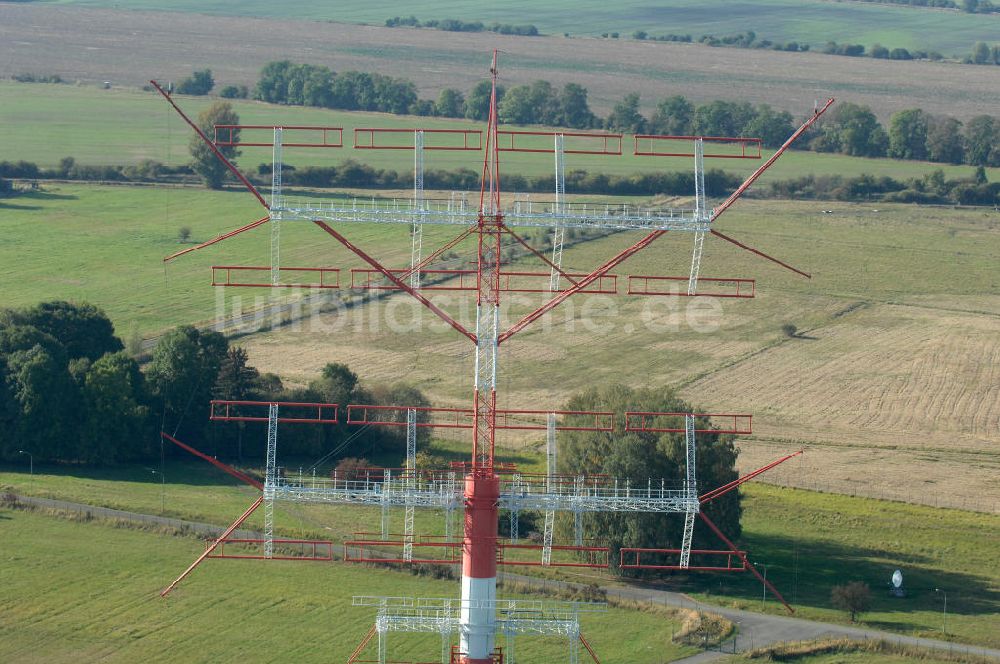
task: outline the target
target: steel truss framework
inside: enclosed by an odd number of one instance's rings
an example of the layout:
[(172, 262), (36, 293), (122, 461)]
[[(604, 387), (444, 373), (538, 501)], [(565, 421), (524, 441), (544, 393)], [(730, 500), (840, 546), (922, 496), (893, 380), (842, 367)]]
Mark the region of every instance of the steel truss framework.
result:
[(607, 604), (527, 600), (456, 600), (447, 598), (380, 597), (354, 596), (353, 606), (378, 608), (375, 623), (368, 635), (349, 660), (349, 664), (372, 661), (357, 659), (372, 636), (377, 636), (378, 662), (385, 662), (388, 632), (439, 634), (441, 638), (441, 662), (453, 661), (452, 635), (460, 630), (462, 610), (483, 610), (495, 613), (498, 632), (505, 637), (505, 644), (501, 651), (504, 663), (514, 662), (516, 637), (521, 635), (540, 636), (561, 636), (567, 638), (570, 662), (579, 662), (579, 646), (583, 644), (594, 660), (598, 661), (580, 631), (579, 620), (580, 614), (605, 612)]
[[(332, 268), (283, 268), (280, 264), (280, 227), (283, 222), (312, 223), (366, 263), (366, 283), (406, 292), (476, 346), (473, 399), (470, 409), (429, 409), (450, 419), (451, 424), (421, 422), (414, 407), (388, 412), (375, 406), (349, 405), (347, 422), (407, 427), (407, 462), (401, 474), (385, 469), (379, 477), (303, 481), (281, 477), (276, 466), (278, 423), (337, 423), (337, 405), (213, 402), (213, 420), (268, 422), (267, 466), (264, 485), (213, 459), (207, 460), (262, 490), (261, 496), (162, 594), (166, 594), (204, 559), (226, 543), (256, 543), (229, 538), (259, 505), (265, 505), (264, 558), (274, 558), (273, 507), (274, 500), (376, 505), (405, 507), (404, 532), (398, 540), (388, 541), (388, 524), (383, 517), (382, 540), (357, 540), (356, 546), (401, 545), (403, 562), (419, 562), (414, 550), (433, 545), (461, 554), (463, 569), (462, 598), (435, 604), (415, 600), (363, 599), (355, 604), (379, 607), (375, 626), (350, 659), (355, 661), (374, 634), (379, 635), (379, 662), (385, 661), (384, 634), (391, 631), (459, 632), (459, 645), (442, 651), (442, 661), (469, 664), (514, 660), (511, 639), (505, 656), (496, 654), (495, 634), (563, 634), (570, 637), (570, 659), (575, 661), (579, 643), (594, 654), (579, 632), (578, 608), (526, 608), (524, 603), (496, 599), (496, 564), (563, 564), (551, 559), (554, 549), (600, 555), (601, 547), (583, 547), (579, 516), (585, 512), (636, 511), (685, 513), (681, 549), (631, 549), (622, 551), (620, 565), (633, 568), (676, 568), (642, 561), (643, 554), (679, 554), (677, 569), (746, 569), (760, 576), (747, 558), (700, 510), (700, 505), (721, 496), (793, 455), (699, 496), (695, 471), (696, 435), (701, 432), (750, 434), (749, 415), (723, 415), (723, 427), (711, 427), (706, 415), (689, 413), (625, 413), (626, 431), (684, 433), (687, 475), (679, 487), (651, 479), (644, 488), (606, 478), (559, 478), (555, 472), (557, 429), (608, 431), (614, 428), (613, 414), (501, 410), (496, 407), (498, 347), (574, 295), (601, 288), (614, 269), (669, 231), (691, 232), (694, 239), (686, 292), (668, 294), (699, 295), (699, 282), (726, 283), (731, 297), (753, 296), (752, 280), (707, 280), (699, 276), (704, 240), (709, 233), (807, 277), (806, 273), (712, 229), (712, 225), (834, 101), (830, 99), (720, 205), (710, 210), (705, 202), (704, 158), (760, 158), (760, 143), (754, 139), (636, 136), (633, 154), (643, 156), (681, 155), (694, 156), (695, 185), (694, 208), (569, 203), (565, 198), (565, 154), (621, 155), (621, 135), (499, 131), (496, 113), (497, 52), (491, 67), (493, 89), (486, 131), (356, 129), (354, 148), (414, 150), (414, 193), (411, 200), (358, 199), (325, 203), (287, 198), (282, 187), (282, 147), (339, 148), (343, 143), (343, 130), (334, 127), (230, 126), (216, 128), (215, 142), (193, 123), (155, 81), (151, 82), (267, 212), (264, 217), (164, 260), (212, 245), (268, 223), (271, 230), (271, 266), (216, 266), (214, 282), (224, 285), (289, 286), (281, 275), (311, 272), (321, 288), (339, 286), (339, 272)], [(501, 330), (499, 311), (501, 293), (513, 291), (510, 278), (543, 279), (544, 274), (504, 272), (500, 250), (506, 237), (528, 246), (515, 230), (521, 227), (545, 228), (554, 231), (552, 258), (533, 252), (550, 267), (548, 286), (529, 291), (552, 293), (547, 301), (509, 327)], [(470, 330), (425, 296), (420, 276), (447, 250), (469, 237), (477, 238), (478, 256), (474, 288), (457, 273), (458, 290), (476, 290), (476, 326)], [(423, 191), (424, 150), (485, 150), (479, 206), (471, 209), (465, 195), (429, 201)], [(518, 197), (505, 209), (501, 204), (500, 152), (552, 152), (555, 162), (555, 200), (547, 203)], [(414, 464), (416, 430), (420, 425), (472, 429), (472, 463), (444, 475), (419, 473)], [(641, 238), (587, 274), (567, 274), (561, 267), (563, 232), (568, 228), (644, 232)], [(330, 225), (400, 223), (411, 226), (411, 266), (403, 271), (387, 267)], [(547, 471), (543, 478), (511, 473), (494, 459), (496, 431), (504, 428), (547, 431)], [(546, 513), (541, 563), (507, 560), (503, 553), (537, 547), (501, 542), (497, 535), (497, 509), (510, 509), (513, 524), (519, 511), (536, 510)], [(244, 143), (272, 147), (272, 187), (267, 200), (219, 149), (237, 143), (241, 131), (270, 131), (270, 138)], [(426, 542), (414, 537), (413, 509), (419, 507), (466, 511), (463, 539)], [(456, 225), (462, 230), (456, 238), (424, 258), (422, 254), (422, 225)], [(552, 530), (556, 510), (575, 514), (577, 545), (553, 545)], [(691, 549), (696, 516), (729, 548), (725, 550)], [(657, 295), (657, 282), (683, 278), (643, 276), (629, 278), (629, 293)], [(691, 556), (727, 555), (727, 566), (691, 566)], [(243, 281), (239, 275), (270, 270), (270, 280)], [(690, 152), (663, 152), (660, 145), (692, 144)], [(209, 458), (165, 433), (164, 438), (204, 458)], [(245, 413), (266, 406), (267, 416)], [(286, 132), (303, 138), (286, 142)], [(759, 577), (783, 603), (772, 584)]]

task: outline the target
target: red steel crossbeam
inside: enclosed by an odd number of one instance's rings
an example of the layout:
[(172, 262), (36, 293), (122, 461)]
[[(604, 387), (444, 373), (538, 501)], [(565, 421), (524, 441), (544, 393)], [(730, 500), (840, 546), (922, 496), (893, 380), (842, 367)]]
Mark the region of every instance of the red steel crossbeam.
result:
[(448, 565), (460, 563), (463, 541), (447, 541), (435, 542), (415, 541), (411, 542), (415, 550), (428, 549), (440, 549), (444, 551), (435, 557), (420, 557), (415, 553), (411, 561), (375, 549), (400, 548), (404, 546), (404, 538), (396, 540), (350, 540), (344, 542), (344, 562), (388, 563), (401, 564), (433, 564)]
[(649, 245), (668, 231), (658, 230), (652, 232), (637, 242), (625, 249), (569, 288), (564, 290), (537, 309), (525, 316), (510, 328), (498, 336), (498, 345), (506, 340), (546, 314), (570, 297), (585, 288), (615, 267)]
[(701, 139), (704, 146), (710, 148), (714, 146), (731, 147), (735, 151), (720, 153), (703, 153), (704, 158), (760, 159), (762, 155), (762, 143), (761, 138), (732, 137), (653, 135), (642, 134), (634, 136), (634, 156), (681, 157), (695, 157), (694, 151), (686, 151), (682, 152), (674, 151), (666, 152), (654, 150), (657, 143), (692, 143), (696, 140)]
[(155, 80), (149, 81), (154, 87), (170, 104), (184, 120), (199, 136), (222, 163), (240, 180), (250, 193), (254, 195), (260, 203), (266, 209), (270, 208), (261, 194), (236, 167), (205, 134), (180, 108), (173, 100), (170, 94), (165, 91)]
[(207, 461), (224, 472), (260, 490), (263, 490), (263, 486), (259, 481), (214, 458), (207, 455), (184, 443), (167, 433), (161, 431), (161, 437), (194, 455)]
[[(680, 555), (683, 550), (672, 548), (640, 548), (629, 547), (620, 549), (619, 569), (669, 570), (705, 571), (720, 572), (742, 572), (748, 569), (745, 557), (746, 551), (691, 549), (689, 554), (703, 556), (726, 556), (726, 565), (707, 566), (703, 565), (683, 567), (679, 564), (671, 564), (643, 563), (642, 554), (657, 555)], [(740, 566), (734, 566), (732, 562), (734, 555), (740, 560)], [(626, 562), (627, 557), (634, 562)]]
[(200, 556), (176, 579), (160, 593), (160, 597), (165, 597), (185, 578), (225, 540), (262, 504), (264, 497), (261, 493), (247, 510), (222, 533), (218, 539), (214, 540)]
[(709, 502), (735, 489), (742, 484), (754, 478), (796, 456), (803, 454), (802, 450), (789, 454), (775, 461), (722, 486), (716, 488), (700, 496), (699, 500), (701, 504)]
[(640, 432), (663, 432), (682, 433), (686, 432), (685, 417), (690, 416), (697, 418), (710, 418), (724, 421), (725, 425), (721, 429), (695, 427), (695, 433), (744, 434), (752, 434), (752, 415), (744, 414), (642, 412), (625, 412), (625, 431)]
[[(237, 146), (246, 147), (273, 147), (273, 131), (280, 128), (282, 132), (282, 147), (301, 148), (339, 148), (343, 146), (343, 128), (323, 126), (243, 125), (221, 124), (214, 127), (214, 144), (221, 147)], [(271, 132), (270, 140), (246, 141), (245, 132), (256, 132), (266, 130)], [(287, 133), (313, 135), (319, 134), (315, 140), (286, 140)], [(234, 132), (240, 132), (239, 138), (234, 140)], [(335, 134), (335, 140), (330, 140), (330, 134)]]
[(823, 107), (815, 110), (814, 115), (801, 125), (782, 145), (774, 154), (751, 175), (719, 206), (714, 209), (711, 216), (713, 222), (727, 210), (796, 140), (833, 104), (834, 98), (829, 98)]
[[(502, 130), (496, 132), (498, 139), (497, 151), (502, 152), (555, 153), (555, 146), (551, 143), (545, 147), (537, 147), (530, 137), (554, 137), (561, 134), (566, 139), (570, 139), (571, 146), (563, 149), (563, 154), (576, 154), (622, 156), (622, 134), (543, 131), (524, 131)], [(587, 149), (586, 145), (596, 143), (598, 147)], [(521, 138), (519, 146), (517, 137)], [(506, 139), (501, 143), (500, 138)], [(526, 147), (525, 142), (530, 143)]]
[(775, 587), (761, 575), (749, 561), (745, 552), (740, 551), (704, 513), (699, 511), (698, 515), (720, 539), (728, 546), (734, 554), (741, 558), (747, 569), (751, 572), (774, 594), (790, 613), (794, 613), (794, 610)]
[[(415, 427), (426, 428), (459, 428), (463, 429), (472, 428), (472, 410), (459, 408), (427, 407), (412, 407), (388, 405), (375, 405), (349, 404), (347, 408), (347, 424), (356, 425), (407, 426), (406, 411), (415, 410), (418, 414), (425, 413), (429, 415), (427, 420), (418, 419), (415, 423)], [(436, 414), (440, 416), (437, 421), (432, 421)]]
[[(416, 554), (410, 561), (383, 550), (403, 548), (405, 541), (405, 536), (390, 540), (376, 539), (358, 539), (344, 542), (344, 562), (411, 564), (433, 564), (448, 565), (460, 563), (463, 541), (433, 541), (415, 540), (410, 542), (415, 550), (428, 549), (440, 549), (441, 553), (422, 557)], [(553, 561), (547, 566), (562, 567), (605, 569), (609, 567), (609, 547), (603, 547), (564, 545), (552, 545), (551, 550), (584, 553), (590, 558), (586, 562), (563, 561)], [(536, 567), (543, 566), (541, 561), (512, 559), (507, 557), (506, 551), (541, 551), (544, 547), (539, 544), (513, 544), (497, 541), (497, 564), (509, 566), (523, 566)]]
[[(235, 400), (211, 400), (210, 420), (230, 422), (266, 422), (270, 419), (267, 414), (254, 415), (246, 412), (262, 409), (267, 410), (272, 403), (278, 406), (277, 422), (282, 423), (313, 424), (337, 424), (338, 404), (307, 402), (278, 402)], [(290, 415), (289, 408), (293, 411)]]
[[(354, 128), (354, 149), (365, 149), (413, 150), (415, 146), (411, 137), (418, 131), (424, 134), (424, 150), (477, 151), (482, 151), (482, 130), (460, 129), (391, 128)], [(408, 134), (411, 138), (409, 142), (399, 143), (377, 144), (376, 136), (383, 136), (392, 138)], [(461, 138), (461, 143), (448, 144), (450, 143), (433, 144), (434, 137), (449, 138)], [(470, 141), (470, 137), (476, 137), (475, 145)], [(429, 140), (432, 144), (428, 145)]]
[(267, 541), (263, 539), (228, 538), (224, 540), (220, 540), (217, 549), (213, 549), (208, 558), (261, 560), (265, 559), (278, 560), (313, 561), (333, 561), (333, 541), (293, 539), (273, 539), (272, 543), (276, 546), (299, 546), (310, 553), (300, 556), (275, 554), (269, 557), (262, 554), (240, 553), (225, 553), (225, 545), (229, 544), (244, 547), (248, 545), (262, 545)]
[[(419, 274), (445, 279), (439, 283), (421, 283), (420, 291), (462, 291), (471, 292), (478, 291), (478, 270), (440, 269), (423, 269)], [(500, 271), (499, 292), (540, 293), (551, 292), (548, 284), (550, 276), (549, 272)], [(383, 280), (381, 271), (369, 268), (352, 268), (351, 273), (351, 288), (371, 290), (401, 290), (394, 284), (388, 284)], [(585, 294), (617, 294), (617, 275), (603, 275), (595, 285), (578, 291)], [(389, 271), (402, 279), (413, 271), (410, 269), (390, 269)], [(586, 274), (563, 274), (570, 280), (583, 278)], [(539, 281), (545, 284), (533, 286), (525, 281)]]
[(359, 257), (378, 271), (397, 286), (411, 295), (453, 328), (468, 338), (475, 344), (477, 340), (476, 336), (457, 321), (430, 301), (416, 290), (401, 280), (379, 262), (354, 245), (346, 238), (323, 221), (314, 219), (314, 223)]
[(262, 225), (270, 220), (269, 216), (264, 217), (244, 226), (220, 235), (213, 239), (174, 253), (164, 258), (162, 262), (168, 262), (178, 257), (197, 250), (210, 246), (244, 232)]
[[(279, 267), (279, 273), (286, 273), (294, 276), (311, 274), (318, 275), (318, 279), (313, 281), (305, 281), (283, 282), (276, 284), (272, 284), (269, 278), (265, 279), (260, 277), (253, 279), (251, 275), (255, 273), (265, 273), (269, 276), (272, 270), (271, 266), (225, 266), (212, 266), (212, 286), (223, 287), (275, 287), (321, 289), (338, 289), (340, 285), (339, 281), (340, 269), (336, 268), (312, 267)], [(250, 277), (249, 282), (242, 275)]]
[[(453, 428), (464, 429), (473, 428), (473, 409), (432, 407), (413, 407), (389, 405), (374, 405), (352, 404), (347, 406), (347, 424), (360, 425), (374, 425), (407, 427), (406, 415), (408, 410), (414, 410), (419, 413), (428, 413), (431, 419), (439, 413), (443, 418), (436, 421), (430, 419), (416, 422), (414, 426), (428, 428)], [(495, 428), (510, 430), (547, 430), (547, 417), (550, 413), (564, 417), (580, 417), (587, 418), (584, 422), (576, 421), (556, 425), (556, 430), (567, 431), (597, 431), (608, 432), (613, 430), (614, 417), (612, 412), (590, 411), (505, 410), (497, 408)]]
[[(496, 428), (511, 430), (547, 430), (547, 415), (552, 414), (565, 417), (577, 417), (584, 418), (583, 422), (556, 424), (556, 430), (565, 431), (592, 431), (611, 432), (614, 427), (614, 416), (612, 412), (587, 411), (553, 411), (496, 409)], [(536, 421), (531, 420), (538, 417)]]
[[(755, 280), (740, 278), (720, 278), (698, 277), (699, 292), (690, 295), (685, 288), (690, 278), (686, 276), (669, 276), (629, 275), (627, 283), (627, 295), (698, 297), (755, 298)], [(700, 289), (703, 284), (711, 286), (715, 285), (727, 290), (704, 291)], [(663, 285), (663, 289), (657, 289), (656, 285)]]
[(566, 551), (586, 554), (589, 559), (585, 562), (553, 561), (545, 565), (539, 560), (519, 560), (509, 559), (505, 556), (507, 551), (542, 551), (545, 546), (538, 544), (512, 544), (504, 542), (497, 542), (497, 563), (505, 566), (558, 567), (567, 567), (601, 569), (607, 569), (609, 565), (609, 547), (603, 547), (568, 545), (551, 545), (551, 551)]

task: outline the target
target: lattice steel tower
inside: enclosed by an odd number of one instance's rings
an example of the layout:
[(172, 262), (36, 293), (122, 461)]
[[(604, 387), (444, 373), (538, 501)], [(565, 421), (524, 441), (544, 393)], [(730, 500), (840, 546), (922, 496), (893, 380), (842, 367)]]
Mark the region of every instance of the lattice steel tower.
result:
[[(338, 127), (230, 125), (216, 127), (213, 139), (200, 130), (157, 83), (153, 84), (266, 209), (266, 217), (166, 259), (171, 259), (269, 223), (272, 261), (269, 266), (214, 266), (213, 285), (339, 288), (339, 269), (280, 266), (280, 224), (311, 222), (357, 256), (369, 267), (351, 270), (351, 288), (407, 292), (475, 346), (471, 404), (466, 409), (347, 404), (347, 424), (406, 427), (406, 461), (402, 469), (327, 479), (284, 476), (277, 472), (278, 425), (338, 423), (338, 404), (215, 401), (212, 405), (212, 420), (268, 423), (264, 485), (164, 434), (166, 438), (261, 489), (261, 496), (162, 594), (166, 594), (207, 556), (277, 558), (276, 545), (306, 545), (308, 559), (332, 559), (332, 543), (274, 539), (273, 503), (278, 500), (379, 506), (383, 512), (380, 537), (345, 541), (345, 560), (461, 564), (462, 576), (460, 598), (355, 597), (354, 604), (376, 608), (375, 623), (349, 660), (353, 662), (377, 635), (379, 662), (386, 662), (388, 632), (440, 633), (442, 662), (477, 664), (514, 661), (517, 634), (556, 634), (568, 637), (568, 660), (576, 663), (581, 645), (597, 661), (579, 626), (580, 613), (603, 609), (602, 604), (497, 600), (497, 565), (609, 567), (609, 548), (584, 545), (582, 514), (601, 512), (683, 513), (684, 523), (679, 548), (620, 549), (619, 568), (751, 571), (783, 602), (780, 594), (706, 516), (700, 506), (796, 455), (792, 454), (699, 496), (696, 473), (696, 435), (703, 433), (751, 434), (751, 416), (732, 414), (624, 412), (624, 431), (683, 433), (686, 467), (681, 484), (650, 478), (644, 486), (607, 477), (561, 476), (556, 471), (558, 430), (614, 431), (616, 413), (501, 409), (497, 408), (498, 347), (577, 293), (619, 293), (615, 268), (670, 231), (690, 232), (694, 239), (688, 276), (629, 275), (625, 295), (754, 297), (754, 280), (700, 277), (704, 238), (710, 233), (806, 276), (803, 272), (720, 233), (711, 226), (832, 103), (830, 99), (717, 208), (706, 206), (704, 158), (761, 158), (759, 139), (635, 135), (633, 155), (693, 157), (694, 208), (574, 203), (565, 199), (566, 154), (622, 155), (622, 135), (606, 133), (506, 131), (498, 128), (496, 91), (498, 67), (496, 51), (491, 66), (492, 89), (486, 130), (355, 129), (354, 148), (414, 150), (413, 200), (358, 200), (328, 203), (290, 199), (282, 189), (283, 150), (290, 148), (340, 148), (344, 131)], [(465, 194), (435, 201), (424, 196), (424, 157), (427, 150), (484, 150), (479, 206), (470, 210)], [(548, 204), (518, 196), (507, 210), (501, 200), (500, 152), (543, 152), (555, 155), (555, 199)], [(565, 230), (573, 228), (612, 232), (642, 231), (644, 236), (588, 273), (569, 273), (561, 267)], [(410, 227), (411, 266), (391, 270), (335, 229), (336, 224), (391, 223)], [(470, 462), (438, 471), (416, 470), (416, 432), (421, 426), (470, 430), (472, 446)], [(546, 432), (546, 474), (532, 476), (496, 461), (496, 431), (505, 429)], [(272, 147), (272, 188), (268, 202), (218, 148), (233, 145)], [(425, 296), (430, 288), (476, 294), (476, 322), (471, 331)], [(501, 297), (510, 292), (548, 293), (547, 301), (504, 330), (500, 316)], [(477, 246), (476, 270), (444, 270), (431, 267), (445, 252), (470, 237)], [(413, 533), (416, 507), (445, 510), (445, 539), (424, 540)], [(545, 273), (504, 268), (503, 240), (513, 240), (547, 266)], [(542, 544), (521, 543), (517, 529), (518, 514), (527, 510), (545, 514)], [(459, 236), (423, 257), (423, 225), (458, 225)], [(234, 532), (260, 504), (264, 505), (265, 529), (261, 540), (232, 540)], [(526, 226), (552, 230), (551, 258), (533, 249), (515, 230)], [(692, 550), (695, 521), (699, 517), (728, 548)], [(574, 544), (553, 544), (555, 513), (573, 514)], [(387, 517), (390, 507), (404, 507), (404, 533), (391, 537)], [(260, 555), (224, 555), (224, 546), (235, 543), (260, 545)], [(510, 511), (511, 538), (499, 537), (499, 509)], [(452, 512), (464, 512), (462, 538), (450, 538)], [(726, 563), (691, 565), (692, 553), (704, 560), (722, 556)], [(247, 133), (267, 131), (266, 139), (245, 141)], [(506, 637), (503, 649), (496, 645), (497, 634)], [(399, 558), (385, 551), (400, 548)]]

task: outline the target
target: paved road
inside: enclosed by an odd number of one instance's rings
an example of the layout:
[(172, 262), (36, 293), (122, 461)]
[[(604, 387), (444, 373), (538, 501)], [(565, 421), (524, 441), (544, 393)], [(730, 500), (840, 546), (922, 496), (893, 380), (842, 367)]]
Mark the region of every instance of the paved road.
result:
[[(901, 635), (888, 632), (806, 620), (794, 617), (763, 614), (701, 603), (684, 594), (642, 587), (619, 587), (609, 586), (604, 588), (609, 596), (630, 600), (650, 602), (672, 607), (690, 608), (723, 615), (738, 626), (737, 635), (723, 643), (721, 649), (725, 653), (739, 652), (785, 641), (812, 640), (826, 638), (879, 639), (897, 643), (1000, 659), (1000, 649), (996, 649)], [(93, 506), (72, 502), (23, 496), (18, 496), (21, 502), (37, 506), (92, 514), (96, 517), (119, 519), (136, 522), (171, 526), (210, 536), (218, 536), (225, 528), (217, 525)], [(503, 578), (537, 587), (546, 587), (554, 589), (583, 588), (582, 584), (532, 577), (504, 572)], [(689, 664), (713, 661), (725, 656), (718, 652), (704, 652), (678, 661)], [(261, 535), (251, 531), (236, 531), (233, 536), (239, 538), (253, 538)]]

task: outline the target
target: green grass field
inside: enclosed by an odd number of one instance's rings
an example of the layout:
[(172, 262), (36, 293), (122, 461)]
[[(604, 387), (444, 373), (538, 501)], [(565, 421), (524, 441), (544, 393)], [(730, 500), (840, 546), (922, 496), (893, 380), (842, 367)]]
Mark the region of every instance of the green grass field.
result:
[[(950, 664), (969, 661), (964, 659), (958, 654), (951, 658), (936, 656), (934, 651), (912, 655), (895, 654), (872, 652), (855, 652), (847, 651), (814, 655), (792, 656), (782, 655), (780, 661), (807, 664), (910, 664), (916, 662), (927, 664)], [(723, 661), (733, 664), (757, 661), (770, 661), (765, 658), (753, 658), (741, 656), (733, 656)]]
[[(851, 580), (863, 580), (871, 585), (874, 601), (872, 611), (861, 616), (862, 626), (928, 637), (940, 637), (941, 604), (933, 588), (944, 588), (949, 594), (948, 638), (993, 646), (1000, 644), (995, 627), (1000, 617), (1000, 560), (993, 544), (1000, 535), (1000, 517), (752, 484), (746, 486), (743, 542), (755, 563), (768, 569), (768, 576), (803, 617), (845, 623), (846, 616), (830, 606), (830, 587)], [(166, 466), (167, 484), (163, 493), (155, 475), (140, 467), (92, 471), (38, 468), (33, 478), (7, 467), (0, 475), (0, 484), (19, 492), (157, 514), (164, 495), (167, 515), (222, 524), (239, 514), (252, 499), (253, 492), (220, 478), (216, 471), (196, 462), (172, 462)], [(353, 508), (325, 508), (278, 504), (276, 512), (277, 530), (288, 535), (338, 538), (364, 523), (375, 529), (378, 514)], [(762, 605), (760, 584), (750, 574), (697, 577), (680, 586), (706, 601), (781, 614), (785, 611), (770, 595)], [(884, 590), (895, 568), (902, 568), (909, 596), (902, 600), (889, 598)], [(440, 533), (440, 517), (419, 512), (417, 528)], [(212, 582), (225, 565), (202, 569), (188, 592), (199, 590), (195, 583)], [(601, 574), (583, 574), (570, 577), (586, 581), (613, 582)], [(183, 567), (179, 561), (162, 575)]]
[(222, 0), (166, 2), (162, 0), (129, 0), (121, 3), (108, 0), (54, 0), (57, 4), (148, 10), (184, 11), (213, 14), (324, 20), (382, 25), (388, 17), (413, 14), (422, 19), (454, 19), (534, 25), (547, 34), (597, 35), (608, 32), (620, 32), (624, 38), (641, 29), (653, 34), (692, 34), (696, 39), (703, 34), (724, 35), (753, 30), (759, 37), (781, 42), (794, 41), (819, 46), (830, 40), (871, 45), (877, 42), (890, 47), (934, 49), (949, 54), (966, 54), (976, 40), (994, 40), (998, 22), (995, 16), (977, 16), (956, 12), (816, 1), (770, 0), (732, 4), (721, 0), (674, 0), (654, 6), (635, 0), (609, 5), (591, 1), (570, 3), (563, 1), (541, 5), (521, 0), (485, 6), (472, 0), (449, 1), (425, 0), (402, 7), (390, 1), (340, 3), (335, 7), (317, 0), (279, 6), (256, 0), (233, 4)]
[[(127, 336), (133, 324), (140, 333), (147, 334), (180, 324), (214, 320), (217, 295), (210, 286), (212, 264), (269, 265), (269, 237), (265, 227), (234, 238), (229, 248), (237, 253), (199, 252), (176, 263), (164, 264), (161, 258), (185, 247), (178, 240), (178, 229), (184, 225), (192, 229), (192, 242), (202, 242), (260, 217), (263, 212), (252, 198), (242, 192), (212, 192), (195, 188), (160, 188), (57, 185), (1, 203), (2, 225), (10, 238), (1, 251), (5, 263), (0, 269), (0, 282), (19, 286), (6, 294), (4, 306), (21, 306), (48, 299), (87, 300), (103, 306), (117, 325), (118, 335)], [(332, 245), (318, 229), (286, 223), (282, 245), (288, 260), (314, 266), (342, 262), (342, 253), (334, 260), (331, 256)], [(388, 250), (380, 254), (393, 262), (408, 255), (406, 229), (369, 227), (354, 230), (352, 236), (370, 246), (377, 241)], [(267, 301), (271, 294), (237, 293), (245, 309)], [(448, 232), (430, 229), (427, 236), (434, 242), (444, 243)], [(59, 242), (45, 242), (45, 237), (59, 237)], [(231, 312), (234, 300), (226, 297)]]
[[(158, 94), (125, 89), (105, 90), (88, 86), (29, 84), (0, 81), (0, 160), (28, 160), (50, 168), (69, 155), (82, 164), (134, 164), (146, 158), (177, 166), (189, 162), (188, 142), (193, 133)], [(355, 127), (403, 127), (484, 129), (484, 125), (463, 120), (344, 112), (236, 100), (234, 104), (243, 124), (295, 124), (344, 127), (344, 149), (312, 150), (285, 148), (285, 161), (293, 166), (338, 164), (348, 159), (404, 173), (413, 172), (411, 151), (352, 149)], [(800, 176), (804, 174), (854, 176), (862, 173), (906, 179), (942, 169), (949, 178), (972, 177), (973, 167), (884, 159), (866, 159), (841, 155), (794, 151), (783, 156), (760, 182)], [(690, 159), (638, 157), (631, 154), (631, 137), (625, 137), (622, 156), (567, 155), (565, 168), (617, 174), (662, 170), (687, 170), (692, 167)], [(482, 153), (478, 152), (426, 152), (424, 168), (449, 170), (461, 167), (481, 171)], [(532, 175), (551, 175), (551, 156), (505, 153), (502, 160), (505, 170)], [(746, 176), (762, 162), (755, 160), (707, 159), (706, 165)], [(254, 171), (259, 163), (271, 163), (270, 148), (245, 148), (238, 162), (244, 171)], [(182, 108), (192, 117), (215, 100), (196, 97), (177, 97)], [(990, 180), (1000, 179), (1000, 169), (988, 169)]]
[[(285, 659), (297, 662), (345, 661), (374, 621), (373, 609), (351, 607), (352, 595), (447, 597), (454, 595), (455, 582), (421, 579), (408, 574), (341, 564), (244, 561), (210, 561), (165, 600), (157, 592), (195, 557), (204, 545), (193, 539), (118, 528), (111, 524), (78, 522), (30, 512), (4, 510), (0, 512), (0, 537), (4, 543), (0, 577), (4, 590), (0, 597), (0, 658), (5, 662), (151, 662), (200, 661), (229, 662)], [(674, 623), (660, 615), (613, 609), (606, 613), (582, 617), (582, 629), (606, 662), (650, 661), (661, 656), (669, 660), (695, 651), (671, 644), (670, 637)], [(406, 635), (389, 638), (389, 658), (425, 657), (440, 650), (440, 639)], [(518, 640), (518, 652), (532, 661), (558, 661), (566, 643), (558, 638), (523, 638)]]

